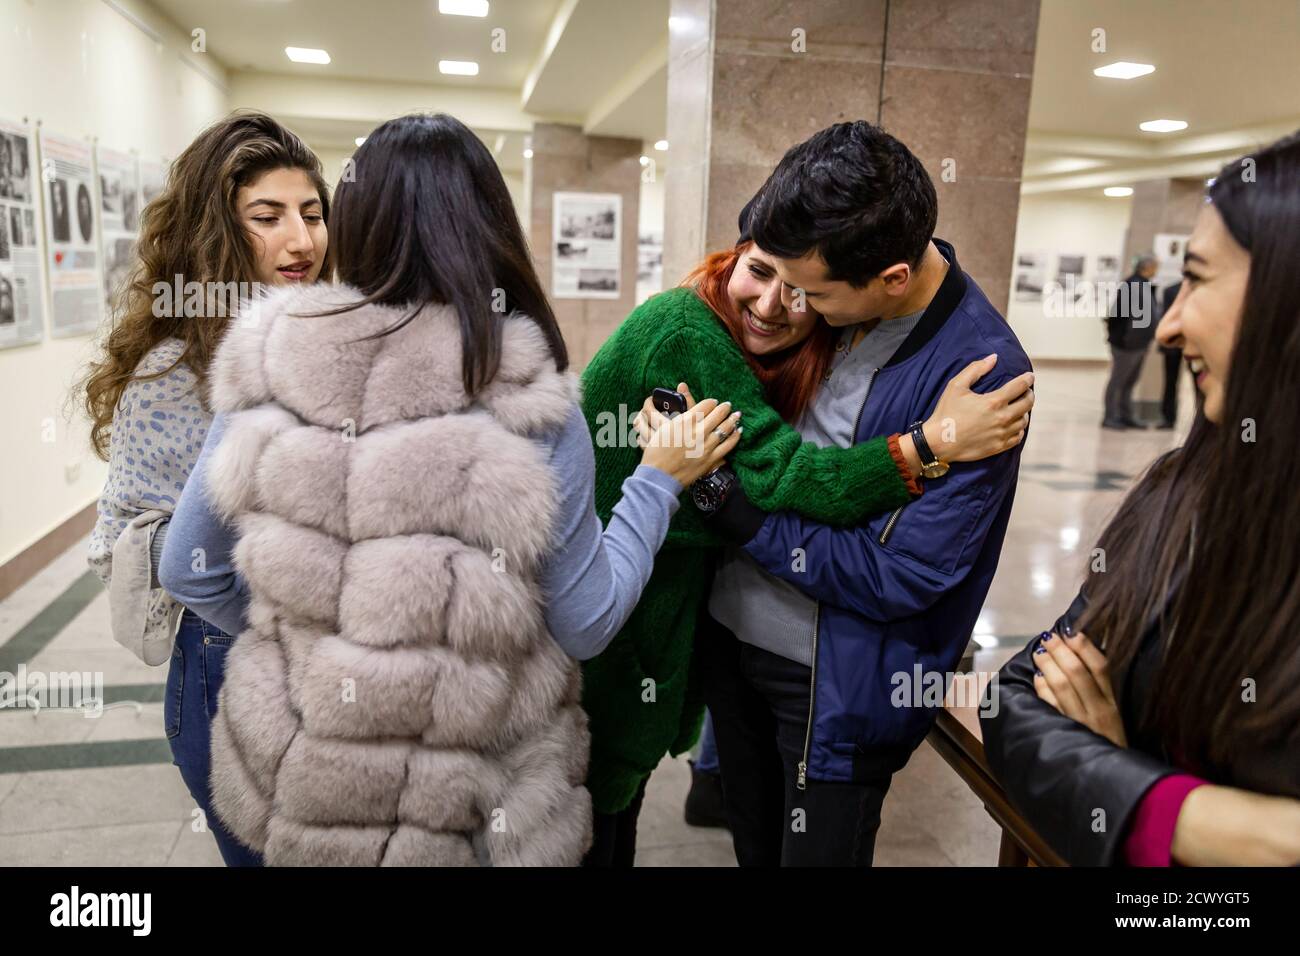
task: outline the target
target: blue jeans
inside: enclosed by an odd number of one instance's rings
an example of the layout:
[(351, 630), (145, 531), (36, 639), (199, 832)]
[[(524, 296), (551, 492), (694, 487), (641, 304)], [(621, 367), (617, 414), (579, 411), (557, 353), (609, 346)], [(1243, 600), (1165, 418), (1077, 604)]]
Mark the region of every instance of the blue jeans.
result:
[(175, 642), (166, 684), (164, 710), (165, 728), (174, 760), (190, 793), (206, 819), (206, 824), (214, 836), (223, 859), (228, 866), (261, 866), (264, 862), (259, 854), (240, 843), (226, 830), (212, 810), (209, 777), (211, 762), (211, 722), (217, 712), (218, 696), (223, 681), (226, 655), (234, 639), (186, 609), (183, 614)]
[(716, 775), (720, 772), (718, 755), (714, 733), (712, 715), (706, 710), (705, 719), (700, 739), (699, 754), (695, 761), (695, 770)]

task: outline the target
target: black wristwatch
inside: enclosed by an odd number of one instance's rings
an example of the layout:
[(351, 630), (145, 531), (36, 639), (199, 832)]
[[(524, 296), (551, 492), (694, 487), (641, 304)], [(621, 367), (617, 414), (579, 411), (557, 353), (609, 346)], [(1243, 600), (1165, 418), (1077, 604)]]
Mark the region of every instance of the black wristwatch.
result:
[(696, 480), (691, 487), (691, 496), (696, 507), (706, 515), (714, 514), (723, 506), (737, 484), (737, 478), (730, 468), (724, 465)]
[(945, 475), (949, 470), (949, 464), (938, 459), (929, 446), (924, 434), (922, 421), (918, 421), (909, 428), (917, 454), (922, 464), (921, 473), (925, 479), (936, 479)]

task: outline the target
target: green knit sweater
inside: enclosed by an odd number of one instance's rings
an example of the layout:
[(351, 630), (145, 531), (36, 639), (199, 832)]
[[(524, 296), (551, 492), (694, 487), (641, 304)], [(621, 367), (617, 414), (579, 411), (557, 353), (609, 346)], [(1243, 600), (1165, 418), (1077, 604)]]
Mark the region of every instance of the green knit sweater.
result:
[[(764, 511), (792, 510), (823, 523), (846, 526), (905, 504), (910, 496), (883, 437), (845, 449), (809, 444), (766, 403), (762, 387), (742, 354), (708, 306), (689, 289), (678, 288), (654, 296), (636, 309), (603, 345), (582, 373), (583, 407), (594, 440), (596, 468), (595, 505), (602, 522), (607, 524), (624, 482), (642, 458), (629, 422), (655, 387), (673, 388), (684, 381), (697, 399), (731, 400), (745, 430), (729, 461), (748, 497)], [(691, 669), (696, 618), (704, 609), (721, 541), (708, 531), (687, 493), (656, 559), (649, 582), (627, 623), (602, 654), (584, 664), (583, 705), (589, 715), (592, 745), (588, 784), (597, 813), (614, 813), (626, 807), (665, 753), (680, 754), (695, 744), (703, 718), (703, 701)]]

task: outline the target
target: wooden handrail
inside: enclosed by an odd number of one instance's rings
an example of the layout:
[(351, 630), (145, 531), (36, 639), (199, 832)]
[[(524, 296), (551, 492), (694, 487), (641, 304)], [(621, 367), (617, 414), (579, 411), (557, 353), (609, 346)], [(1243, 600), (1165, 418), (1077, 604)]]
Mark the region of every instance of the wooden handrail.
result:
[(988, 766), (976, 721), (974, 730), (951, 709), (945, 708), (939, 712), (936, 722), (926, 739), (982, 801), (986, 810), (1003, 831), (999, 860), (999, 866), (1067, 866), (1066, 862), (1045, 842), (1011, 804), (1002, 788)]

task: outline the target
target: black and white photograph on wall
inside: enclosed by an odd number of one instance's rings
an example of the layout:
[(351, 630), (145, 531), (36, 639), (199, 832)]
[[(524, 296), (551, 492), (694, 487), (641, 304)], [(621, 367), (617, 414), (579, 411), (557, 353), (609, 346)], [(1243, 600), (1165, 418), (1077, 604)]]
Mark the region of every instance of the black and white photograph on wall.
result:
[(14, 327), (16, 320), (15, 305), (12, 282), (0, 274), (0, 327)]
[(663, 276), (663, 236), (661, 231), (644, 231), (638, 235), (638, 265), (636, 289), (636, 299), (639, 304), (662, 290)]
[(93, 229), (94, 225), (93, 210), (89, 185), (83, 182), (77, 184), (76, 207), (77, 223), (82, 241), (88, 243), (93, 240)]
[(101, 210), (106, 222), (111, 217), (118, 218), (122, 216), (123, 193), (121, 178), (113, 173), (106, 170), (102, 150), (98, 158), (101, 205)]
[(138, 172), (136, 157), (130, 153), (110, 149), (96, 144), (96, 166), (99, 174), (102, 242), (104, 257), (103, 269), (105, 314), (111, 316), (118, 301), (122, 283), (130, 268), (137, 230)]
[(0, 262), (6, 262), (10, 260), (11, 256), (12, 231), (10, 227), (10, 219), (5, 208), (0, 206)]
[(118, 235), (111, 239), (106, 237), (104, 241), (104, 274), (106, 315), (113, 315), (124, 284), (129, 276), (132, 264), (135, 242), (133, 237), (125, 235)]
[(1025, 271), (1018, 271), (1015, 277), (1014, 294), (1016, 299), (1020, 301), (1036, 301), (1041, 299), (1045, 285), (1044, 276), (1040, 273)]
[(27, 123), (0, 118), (0, 194), (5, 201), (0, 206), (0, 219), (5, 237), (4, 255), (0, 257), (0, 281), (3, 285), (6, 321), (0, 321), (0, 349), (24, 345), (40, 341), (44, 335), (44, 298), (41, 279), (42, 261), (34, 201), (37, 197), (36, 162), (33, 153), (35, 138)]
[(1017, 253), (1015, 259), (1015, 270), (1012, 294), (1017, 301), (1036, 301), (1041, 299), (1046, 283), (1048, 260), (1048, 253), (1041, 251), (1023, 251)]
[(95, 179), (91, 145), (84, 139), (60, 135), (42, 127), (40, 133), (41, 175), (48, 182), (47, 233), (50, 239), (44, 258), (48, 270), (51, 301), (51, 336), (64, 337), (91, 333), (98, 327), (102, 315), (103, 292), (96, 224), (98, 202), (94, 199)]
[(1117, 281), (1120, 277), (1120, 257), (1113, 255), (1102, 255), (1097, 257), (1095, 275), (1096, 281)]
[(96, 165), (100, 190), (101, 227), (106, 245), (113, 234), (118, 232), (135, 233), (138, 227), (138, 196), (139, 188), (137, 162), (133, 154), (107, 148), (102, 145), (96, 145)]
[(617, 293), (618, 287), (618, 271), (614, 269), (580, 269), (578, 275), (578, 287), (580, 291), (595, 292), (608, 292)]
[(71, 239), (71, 226), (68, 197), (68, 182), (65, 178), (56, 177), (49, 182), (49, 204), (50, 232), (53, 243), (69, 243)]
[(29, 141), (28, 136), (4, 132), (0, 134), (0, 198), (11, 199), (23, 202), (30, 202), (32, 197), (32, 187), (30, 174)]
[(1058, 257), (1057, 280), (1064, 284), (1066, 276), (1071, 275), (1075, 276), (1076, 281), (1081, 277), (1084, 271), (1086, 256), (1081, 254), (1063, 254)]
[(582, 261), (586, 259), (589, 249), (588, 243), (584, 241), (568, 240), (563, 240), (556, 243), (555, 250), (556, 257), (567, 262)]
[(552, 267), (553, 271), (552, 294), (555, 298), (618, 298), (621, 293), (622, 196), (618, 194), (556, 192), (553, 197)]
[(593, 194), (556, 194), (556, 213), (559, 223), (559, 237), (566, 240), (581, 239), (613, 240), (618, 232), (617, 205), (609, 200), (616, 197), (605, 197)]
[(1158, 264), (1155, 280), (1157, 286), (1161, 288), (1181, 280), (1189, 237), (1185, 234), (1157, 233), (1153, 241), (1153, 248)]
[(138, 230), (139, 218), (139, 194), (138, 189), (132, 188), (124, 191), (122, 195), (122, 219), (124, 228), (132, 233)]

